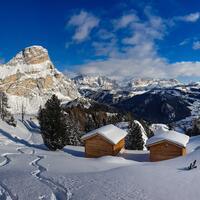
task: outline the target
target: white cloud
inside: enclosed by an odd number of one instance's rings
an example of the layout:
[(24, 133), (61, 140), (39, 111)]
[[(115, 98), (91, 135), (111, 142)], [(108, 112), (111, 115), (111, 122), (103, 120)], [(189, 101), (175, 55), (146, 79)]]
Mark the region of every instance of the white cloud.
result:
[(144, 22), (139, 21), (141, 20), (137, 16), (137, 20), (123, 20), (131, 18), (127, 18), (124, 14), (121, 19), (119, 19), (120, 28), (126, 29), (128, 25), (130, 31), (131, 29), (132, 35), (129, 37), (125, 37), (121, 39), (121, 43), (125, 45), (123, 47), (120, 52), (117, 45), (115, 38), (108, 43), (97, 43), (99, 42), (92, 43), (97, 51), (108, 56), (108, 59), (103, 61), (92, 61), (84, 65), (78, 66), (80, 73), (87, 74), (99, 74), (115, 78), (116, 79), (121, 79), (131, 77), (157, 77), (157, 78), (166, 76), (166, 72), (165, 68), (168, 66), (167, 61), (163, 58), (159, 57), (156, 50), (156, 46), (154, 41), (158, 39), (162, 39), (165, 32), (165, 27), (164, 23), (161, 18), (153, 15), (148, 15), (148, 20)]
[(113, 38), (108, 41), (110, 42), (93, 42), (92, 45), (93, 46), (95, 50), (96, 56), (101, 56), (101, 55), (105, 56), (109, 56), (116, 55), (118, 50), (117, 49), (116, 39), (114, 38)]
[(126, 14), (128, 15), (123, 15), (120, 19), (116, 21), (116, 19), (114, 22), (116, 30), (117, 29), (125, 28), (126, 27), (132, 23), (132, 22), (136, 22), (140, 19), (134, 14)]
[(73, 78), (79, 75), (78, 74), (78, 73), (75, 72), (67, 69), (64, 71), (65, 76), (69, 78)]
[(115, 37), (115, 35), (114, 34), (110, 32), (105, 29), (100, 29), (97, 33), (97, 35), (100, 39), (105, 40), (111, 39)]
[[(168, 29), (169, 27), (167, 21), (158, 16), (156, 16), (150, 13), (150, 9), (146, 13), (146, 21), (142, 20), (137, 16), (133, 16), (129, 14), (124, 15), (113, 24), (115, 32), (112, 32), (110, 36), (106, 30), (104, 35), (108, 36), (109, 42), (105, 41), (101, 42), (97, 41), (93, 41), (92, 45), (95, 49), (97, 55), (103, 55), (108, 56), (106, 60), (89, 61), (85, 64), (74, 67), (78, 69), (79, 73), (86, 74), (95, 74), (104, 75), (112, 78), (119, 79), (134, 77), (161, 78), (175, 78), (184, 76), (185, 77), (200, 76), (200, 62), (185, 62), (169, 63), (168, 60), (162, 57), (158, 54), (156, 42), (158, 40), (162, 40), (167, 33), (168, 35)], [(121, 30), (128, 31), (130, 36), (122, 36), (118, 37), (117, 31)], [(184, 21), (194, 22), (195, 18), (193, 15), (184, 16)], [(184, 45), (185, 41), (180, 45)], [(118, 43), (122, 44), (119, 47)]]
[(195, 50), (196, 50), (200, 49), (200, 41), (195, 41), (194, 43), (193, 41), (193, 46), (191, 47)]
[(187, 15), (183, 16), (180, 16), (173, 18), (178, 21), (193, 22), (197, 22), (195, 21), (199, 20), (200, 16), (200, 12), (194, 12), (196, 13), (191, 13)]
[(178, 62), (171, 65), (170, 75), (171, 74), (173, 74), (174, 77), (179, 77), (183, 76), (190, 77), (200, 77), (200, 62), (198, 61), (194, 62)]
[(85, 74), (95, 74), (104, 75), (116, 79), (121, 79), (134, 77), (139, 78), (167, 78), (190, 77), (200, 77), (200, 62), (177, 62), (170, 65), (165, 59), (161, 58), (154, 56), (156, 57), (147, 57), (142, 59), (136, 58), (121, 59), (119, 58), (111, 58), (105, 61), (94, 61), (87, 64), (79, 66), (80, 68), (79, 72)]
[(89, 36), (93, 28), (97, 27), (99, 23), (99, 19), (93, 15), (85, 11), (81, 11), (79, 14), (75, 15), (72, 16), (68, 22), (67, 26), (74, 26), (75, 28), (75, 32), (72, 39), (77, 42), (81, 42), (87, 39)]
[(185, 39), (179, 43), (179, 46), (183, 46), (189, 43), (191, 39), (192, 38), (187, 38)]

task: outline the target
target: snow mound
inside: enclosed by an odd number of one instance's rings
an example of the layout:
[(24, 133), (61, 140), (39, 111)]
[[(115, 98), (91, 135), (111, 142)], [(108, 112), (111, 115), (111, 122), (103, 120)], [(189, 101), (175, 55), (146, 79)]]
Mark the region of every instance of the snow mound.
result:
[(125, 164), (125, 165), (129, 164), (133, 164), (133, 161), (125, 159), (126, 158), (118, 157), (108, 156), (104, 156), (96, 159), (98, 160), (98, 161), (106, 163), (121, 164)]
[(150, 128), (153, 132), (155, 135), (161, 133), (168, 131), (169, 131), (169, 127), (167, 125), (163, 124), (152, 124)]
[(186, 147), (187, 144), (189, 140), (189, 136), (185, 135), (186, 134), (179, 133), (175, 131), (167, 131), (169, 132), (164, 132), (156, 135), (147, 140), (146, 145), (146, 146), (150, 146), (154, 144), (165, 140), (171, 142), (175, 143), (176, 144), (181, 146)]

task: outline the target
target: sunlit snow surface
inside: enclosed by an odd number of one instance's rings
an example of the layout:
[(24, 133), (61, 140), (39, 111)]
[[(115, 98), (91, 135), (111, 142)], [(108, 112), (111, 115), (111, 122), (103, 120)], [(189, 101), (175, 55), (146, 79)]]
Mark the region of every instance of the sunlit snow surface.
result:
[(200, 137), (198, 136), (190, 139), (188, 146), (188, 150), (190, 153), (186, 156), (171, 160), (153, 163), (148, 162), (148, 151), (126, 151), (118, 157), (113, 157), (109, 156), (96, 159), (88, 158), (84, 158), (84, 148), (80, 147), (66, 146), (64, 151), (49, 152), (43, 145), (41, 137), (38, 128), (38, 124), (36, 119), (30, 119), (30, 115), (23, 124), (19, 120), (16, 128), (9, 126), (0, 120), (0, 199), (5, 200), (25, 200), (29, 199), (56, 200), (54, 199), (98, 200), (122, 199), (127, 200), (142, 200), (146, 199), (151, 200), (173, 200), (177, 199), (188, 200), (197, 200), (200, 195), (199, 185), (200, 179), (200, 173), (199, 168), (189, 171), (184, 168), (196, 159), (198, 165), (200, 161), (200, 151), (198, 148), (200, 145)]

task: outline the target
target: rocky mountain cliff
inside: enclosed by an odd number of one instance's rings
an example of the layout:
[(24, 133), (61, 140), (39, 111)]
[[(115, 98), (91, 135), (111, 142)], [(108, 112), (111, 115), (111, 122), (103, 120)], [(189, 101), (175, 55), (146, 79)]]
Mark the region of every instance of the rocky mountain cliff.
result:
[(109, 90), (118, 89), (119, 87), (116, 80), (112, 80), (104, 76), (94, 75), (80, 75), (74, 78), (73, 79), (79, 89), (82, 90), (86, 89), (97, 90), (101, 89), (102, 90)]
[(7, 63), (3, 65), (0, 65), (0, 91), (4, 91), (8, 95), (10, 108), (13, 113), (17, 113), (21, 112), (22, 104), (25, 108), (25, 112), (29, 114), (37, 113), (39, 106), (45, 104), (46, 100), (50, 98), (52, 94), (56, 94), (58, 97), (64, 101), (69, 101), (74, 99), (80, 96), (80, 95), (73, 81), (67, 78), (60, 72), (55, 68), (52, 62), (49, 57), (48, 52), (46, 49), (40, 46), (32, 46), (26, 48), (20, 52), (12, 59)]

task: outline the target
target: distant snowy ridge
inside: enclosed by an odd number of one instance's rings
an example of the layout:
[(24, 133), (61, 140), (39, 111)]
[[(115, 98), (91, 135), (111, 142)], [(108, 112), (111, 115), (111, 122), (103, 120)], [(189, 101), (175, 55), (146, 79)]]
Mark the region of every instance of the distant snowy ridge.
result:
[(103, 76), (97, 75), (80, 75), (73, 78), (73, 79), (79, 89), (83, 89), (100, 90), (98, 89), (105, 90), (123, 90), (127, 91), (138, 90), (149, 90), (155, 88), (164, 88), (173, 87), (181, 84), (178, 80), (174, 79), (159, 79), (139, 78), (135, 78), (127, 79), (119, 81)]
[(128, 82), (128, 87), (131, 91), (131, 89), (136, 90), (140, 89), (141, 90), (148, 90), (156, 88), (168, 88), (176, 86), (181, 84), (178, 80), (174, 79), (149, 79), (141, 78), (139, 79), (133, 79)]
[(118, 85), (116, 80), (113, 80), (108, 78), (104, 76), (94, 75), (80, 75), (78, 76), (73, 78), (73, 79), (76, 84), (78, 88), (83, 89), (87, 89), (96, 90), (100, 89), (107, 90), (111, 90), (119, 88), (119, 85)]
[(48, 52), (46, 49), (40, 46), (32, 46), (26, 48), (19, 53), (12, 59), (6, 64), (0, 66), (0, 91), (4, 91), (8, 95), (10, 108), (12, 113), (17, 113), (21, 112), (22, 103), (25, 107), (25, 112), (28, 114), (34, 114), (38, 112), (39, 106), (43, 106), (46, 101), (53, 95), (51, 94), (56, 94), (61, 100), (65, 101), (69, 101), (74, 99), (80, 96), (80, 95), (73, 81), (67, 78), (60, 72), (55, 68), (49, 57)]

